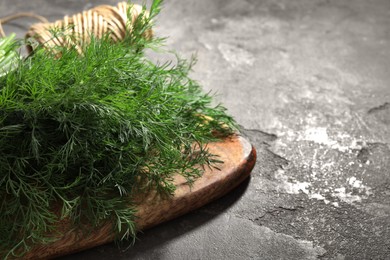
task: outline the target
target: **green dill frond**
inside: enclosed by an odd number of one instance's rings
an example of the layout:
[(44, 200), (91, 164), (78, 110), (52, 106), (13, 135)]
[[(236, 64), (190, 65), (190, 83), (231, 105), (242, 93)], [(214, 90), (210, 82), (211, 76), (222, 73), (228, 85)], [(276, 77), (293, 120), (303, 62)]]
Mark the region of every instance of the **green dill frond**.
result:
[[(152, 63), (139, 49), (146, 47), (145, 40), (151, 43), (155, 40), (138, 37), (148, 25), (143, 24), (134, 27), (131, 44), (127, 41), (112, 43), (107, 36), (102, 39), (91, 38), (91, 43), (84, 47), (82, 56), (75, 48), (58, 47), (54, 52), (38, 47), (33, 54), (17, 64), (17, 68), (0, 77), (0, 195), (2, 199), (0, 209), (0, 252), (2, 257), (23, 253), (35, 244), (50, 242), (48, 232), (55, 232), (55, 223), (67, 217), (77, 226), (87, 222), (96, 227), (105, 221), (112, 221), (116, 233), (123, 238), (134, 237), (136, 230), (134, 222), (135, 206), (132, 200), (134, 195), (153, 190), (164, 196), (173, 194), (175, 187), (172, 183), (173, 175), (180, 174), (186, 178), (189, 184), (202, 174), (202, 167), (217, 167), (220, 162), (217, 157), (208, 152), (206, 143), (231, 134), (235, 131), (235, 123), (222, 106), (213, 106), (211, 95), (203, 93), (199, 84), (188, 76), (192, 63), (178, 58), (174, 65)], [(154, 18), (159, 9), (159, 1), (155, 1), (152, 7), (150, 18)], [(61, 53), (61, 59), (54, 54)]]

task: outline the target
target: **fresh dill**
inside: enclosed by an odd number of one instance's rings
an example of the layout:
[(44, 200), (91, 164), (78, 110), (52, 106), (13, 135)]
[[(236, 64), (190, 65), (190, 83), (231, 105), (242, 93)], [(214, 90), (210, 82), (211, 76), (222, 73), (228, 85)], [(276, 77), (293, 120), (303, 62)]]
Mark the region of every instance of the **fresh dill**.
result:
[[(202, 174), (202, 167), (218, 166), (218, 158), (208, 152), (206, 144), (220, 137), (232, 134), (236, 124), (221, 105), (213, 106), (211, 95), (203, 93), (198, 83), (189, 77), (192, 63), (179, 58), (175, 63), (154, 64), (144, 54), (142, 49), (157, 43), (159, 39), (141, 37), (151, 25), (151, 19), (140, 19), (127, 39), (115, 44), (106, 37), (99, 39), (92, 38), (90, 44), (84, 46), (82, 55), (74, 48), (57, 47), (53, 52), (42, 47), (37, 47), (32, 55), (16, 63), (16, 68), (0, 78), (0, 197), (0, 256), (4, 258), (28, 251), (33, 245), (50, 242), (49, 232), (56, 232), (55, 224), (67, 217), (76, 227), (88, 223), (92, 228), (111, 220), (119, 237), (134, 237), (136, 230), (134, 222), (135, 206), (132, 200), (134, 195), (155, 190), (162, 195), (172, 195), (175, 189), (172, 182), (174, 174), (182, 174), (190, 184)], [(150, 18), (158, 14), (160, 1), (153, 1)]]

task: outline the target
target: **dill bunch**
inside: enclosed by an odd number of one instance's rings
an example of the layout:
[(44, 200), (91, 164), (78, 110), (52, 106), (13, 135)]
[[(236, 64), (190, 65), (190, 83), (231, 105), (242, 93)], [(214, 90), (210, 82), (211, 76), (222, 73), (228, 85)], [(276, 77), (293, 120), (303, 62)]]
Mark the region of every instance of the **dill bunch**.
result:
[[(69, 219), (77, 228), (87, 224), (92, 228), (108, 221), (113, 222), (114, 232), (123, 238), (134, 237), (136, 230), (134, 222), (135, 207), (132, 197), (152, 190), (163, 196), (173, 194), (175, 187), (172, 182), (174, 175), (179, 174), (185, 177), (190, 185), (202, 172), (202, 167), (216, 167), (220, 162), (217, 157), (208, 152), (206, 144), (218, 138), (232, 134), (236, 124), (221, 105), (213, 106), (211, 96), (202, 92), (198, 83), (188, 76), (193, 62), (179, 59), (173, 63), (155, 64), (144, 55), (143, 48), (159, 43), (160, 39), (146, 39), (141, 37), (146, 28), (150, 28), (150, 19), (142, 19), (125, 41), (117, 43), (110, 41), (108, 36), (101, 39), (91, 38), (90, 44), (84, 46), (82, 55), (74, 48), (57, 47), (54, 52), (42, 47), (35, 48), (34, 54), (18, 62), (15, 69), (0, 77), (0, 197), (0, 255), (4, 258), (28, 251), (32, 245), (50, 242), (51, 238), (47, 234), (55, 231), (55, 224), (62, 219)], [(150, 18), (158, 12), (159, 1), (154, 1)]]

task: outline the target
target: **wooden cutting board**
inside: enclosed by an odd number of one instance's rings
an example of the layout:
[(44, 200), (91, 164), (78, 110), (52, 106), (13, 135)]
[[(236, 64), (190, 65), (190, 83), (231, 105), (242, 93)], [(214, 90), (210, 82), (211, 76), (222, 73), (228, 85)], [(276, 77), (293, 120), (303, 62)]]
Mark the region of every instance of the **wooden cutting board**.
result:
[[(240, 136), (235, 136), (208, 144), (208, 148), (210, 152), (219, 156), (224, 163), (218, 166), (220, 170), (214, 169), (206, 168), (202, 176), (194, 182), (192, 187), (189, 187), (181, 176), (175, 177), (175, 183), (177, 188), (173, 197), (165, 198), (156, 197), (155, 194), (149, 194), (145, 197), (137, 199), (137, 218), (136, 222), (138, 230), (143, 230), (177, 217), (196, 209), (226, 194), (248, 177), (256, 162), (256, 152), (254, 148), (247, 140)], [(86, 234), (78, 230), (72, 229), (69, 222), (64, 221), (59, 224), (60, 236), (57, 235), (58, 240), (49, 244), (36, 246), (23, 257), (23, 259), (48, 259), (80, 251), (114, 241), (111, 224), (106, 224)]]

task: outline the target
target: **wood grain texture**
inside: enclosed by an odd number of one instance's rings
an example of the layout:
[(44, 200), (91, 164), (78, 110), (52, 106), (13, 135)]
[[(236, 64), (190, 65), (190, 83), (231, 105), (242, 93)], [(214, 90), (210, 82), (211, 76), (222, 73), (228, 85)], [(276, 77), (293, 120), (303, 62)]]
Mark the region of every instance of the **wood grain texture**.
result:
[[(137, 199), (137, 229), (142, 230), (149, 228), (182, 215), (198, 208), (226, 194), (248, 177), (255, 164), (256, 158), (256, 151), (247, 140), (239, 136), (234, 136), (218, 142), (208, 144), (208, 148), (210, 152), (217, 155), (224, 163), (219, 166), (219, 170), (206, 168), (202, 176), (193, 183), (192, 187), (189, 187), (181, 176), (175, 177), (175, 183), (177, 188), (173, 197), (165, 198), (161, 198), (152, 193), (145, 197)], [(80, 251), (113, 241), (112, 225), (108, 223), (88, 233), (73, 229), (68, 222), (64, 221), (59, 224), (60, 235), (57, 235), (58, 240), (50, 244), (37, 246), (22, 258), (24, 259), (48, 259)]]

